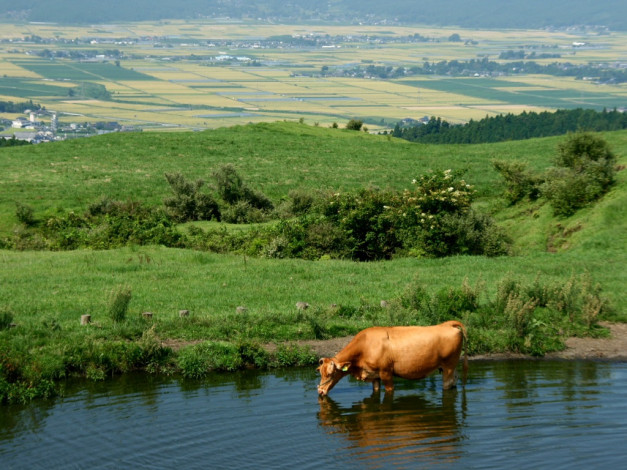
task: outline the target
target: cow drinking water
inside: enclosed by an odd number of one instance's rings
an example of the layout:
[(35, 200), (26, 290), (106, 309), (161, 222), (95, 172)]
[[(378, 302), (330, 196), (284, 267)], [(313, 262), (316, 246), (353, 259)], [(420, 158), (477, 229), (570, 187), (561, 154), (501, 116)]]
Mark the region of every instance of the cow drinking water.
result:
[(443, 390), (456, 386), (456, 367), (459, 361), (462, 349), (464, 346), (464, 381), (467, 372), (466, 333), (464, 325), (457, 321), (449, 321), (438, 325), (424, 327), (418, 326), (396, 327), (371, 327), (359, 332), (348, 345), (332, 358), (322, 358), (318, 369), (321, 375), (321, 381), (318, 387), (319, 396), (326, 396), (339, 380), (349, 374), (359, 380), (373, 382), (373, 391), (378, 392), (382, 381), (387, 393), (394, 390), (393, 376), (406, 379), (420, 379), (439, 369), (443, 375)]

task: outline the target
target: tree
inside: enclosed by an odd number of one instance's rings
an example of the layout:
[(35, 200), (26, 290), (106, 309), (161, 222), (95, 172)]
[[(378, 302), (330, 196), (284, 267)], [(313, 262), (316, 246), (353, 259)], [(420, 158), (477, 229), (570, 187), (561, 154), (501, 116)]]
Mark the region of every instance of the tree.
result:
[(577, 133), (569, 136), (565, 142), (559, 144), (554, 168), (548, 170), (545, 182), (542, 186), (542, 192), (552, 205), (555, 215), (566, 216), (571, 215), (579, 209), (601, 197), (614, 182), (616, 157), (605, 140), (590, 133)]
[(354, 119), (352, 119), (346, 124), (346, 128), (350, 130), (360, 131), (363, 125), (363, 121)]

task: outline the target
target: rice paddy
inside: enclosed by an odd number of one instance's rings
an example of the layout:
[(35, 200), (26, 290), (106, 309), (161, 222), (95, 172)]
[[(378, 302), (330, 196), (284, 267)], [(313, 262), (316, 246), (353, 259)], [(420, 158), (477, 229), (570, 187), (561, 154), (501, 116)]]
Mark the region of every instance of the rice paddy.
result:
[[(60, 124), (88, 121), (117, 121), (124, 125), (154, 128), (202, 129), (273, 120), (304, 120), (325, 125), (361, 118), (372, 132), (389, 128), (399, 119), (437, 116), (455, 123), (497, 114), (579, 107), (601, 108), (627, 107), (627, 84), (598, 86), (589, 81), (543, 75), (523, 75), (470, 78), (419, 76), (386, 80), (344, 76), (321, 76), (322, 67), (348, 69), (358, 66), (422, 66), (425, 61), (433, 62), (487, 58), (497, 62), (502, 51), (514, 50), (558, 53), (560, 58), (538, 59), (537, 63), (563, 62), (584, 64), (608, 61), (618, 64), (627, 57), (627, 33), (612, 32), (604, 36), (560, 31), (484, 31), (426, 27), (324, 26), (278, 25), (191, 21), (164, 21), (155, 23), (139, 23), (83, 27), (46, 24), (0, 24), (0, 96), (7, 101), (31, 100), (59, 113)], [(112, 97), (108, 100), (91, 100), (72, 95), (72, 89), (91, 82), (103, 85)], [(325, 37), (334, 44), (293, 45), (266, 41), (279, 36)], [(407, 39), (417, 33), (429, 41), (417, 42)], [(66, 51), (66, 58), (52, 57), (50, 52)], [(77, 59), (80, 53), (91, 53), (90, 60)], [(461, 42), (448, 41), (450, 35), (459, 34)], [(33, 42), (32, 37), (44, 38), (45, 43)], [(112, 49), (120, 52), (116, 59), (110, 55)], [(16, 115), (2, 114), (2, 118), (13, 119)], [(574, 48), (574, 42), (591, 46)]]

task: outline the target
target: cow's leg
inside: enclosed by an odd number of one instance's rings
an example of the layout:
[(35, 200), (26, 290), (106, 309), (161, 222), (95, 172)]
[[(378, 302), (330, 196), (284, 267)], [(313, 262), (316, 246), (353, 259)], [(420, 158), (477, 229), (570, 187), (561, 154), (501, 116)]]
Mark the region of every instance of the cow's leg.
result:
[(380, 371), (380, 375), (381, 381), (382, 381), (385, 388), (386, 393), (389, 392), (393, 392), (394, 388), (393, 378), (393, 374), (390, 372), (384, 371)]
[(447, 390), (456, 386), (457, 378), (456, 367), (444, 367), (443, 370), (442, 381), (443, 379), (443, 390)]
[(377, 378), (372, 381), (373, 387), (373, 392), (376, 393), (380, 392), (381, 379)]

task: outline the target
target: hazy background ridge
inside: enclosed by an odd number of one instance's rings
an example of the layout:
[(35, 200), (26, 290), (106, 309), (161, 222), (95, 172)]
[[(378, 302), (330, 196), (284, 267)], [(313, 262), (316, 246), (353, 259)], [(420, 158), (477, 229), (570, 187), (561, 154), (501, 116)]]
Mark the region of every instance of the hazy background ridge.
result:
[(471, 28), (535, 28), (603, 25), (612, 30), (627, 30), (627, 3), (623, 0), (598, 0), (594, 2), (587, 0), (478, 0), (399, 0), (383, 3), (377, 0), (331, 0), (315, 4), (308, 0), (266, 0), (251, 2), (240, 0), (137, 0), (130, 1), (116, 0), (105, 2), (98, 0), (24, 0), (18, 3), (11, 0), (0, 0), (0, 19), (4, 21), (36, 21), (90, 24), (149, 20), (210, 18), (255, 19), (278, 22), (343, 22), (375, 24), (385, 22), (397, 24), (415, 23), (466, 27)]

